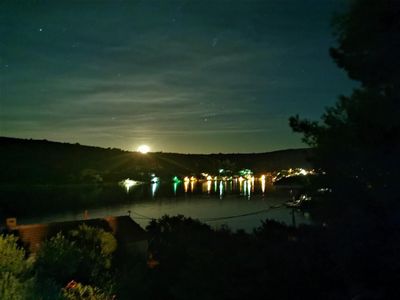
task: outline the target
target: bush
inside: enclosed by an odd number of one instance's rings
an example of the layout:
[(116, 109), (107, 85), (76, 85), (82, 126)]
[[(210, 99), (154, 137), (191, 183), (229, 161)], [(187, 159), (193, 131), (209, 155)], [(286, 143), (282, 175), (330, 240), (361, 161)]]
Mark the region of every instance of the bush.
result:
[(80, 251), (74, 242), (69, 240), (59, 232), (57, 235), (44, 243), (38, 253), (36, 264), (36, 268), (39, 278), (44, 279), (53, 279), (58, 284), (62, 286), (76, 276), (82, 259), (80, 255)]
[(80, 283), (74, 282), (70, 282), (68, 286), (67, 287), (62, 289), (62, 293), (64, 298), (67, 300), (109, 300), (113, 299), (113, 297), (101, 291), (99, 288), (88, 285), (83, 285)]
[(4, 236), (0, 236), (0, 273), (6, 272), (10, 272), (12, 274), (20, 274), (26, 269), (27, 265), (25, 259), (25, 252), (23, 248), (18, 247), (17, 243), (18, 239), (17, 237), (10, 235), (6, 235)]

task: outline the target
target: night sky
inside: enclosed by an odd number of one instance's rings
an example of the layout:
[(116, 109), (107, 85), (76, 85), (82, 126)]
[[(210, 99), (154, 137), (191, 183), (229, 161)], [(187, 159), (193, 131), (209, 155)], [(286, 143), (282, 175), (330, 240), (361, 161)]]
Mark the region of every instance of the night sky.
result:
[(330, 25), (332, 14), (344, 10), (344, 0), (189, 1), (58, 1), (0, 1), (0, 100), (1, 136), (44, 139), (134, 150), (141, 144), (147, 144), (155, 151), (194, 153), (227, 152), (260, 152), (304, 146), (299, 135), (292, 133), (288, 125), (288, 118), (295, 114), (317, 120), (326, 107), (333, 104), (339, 94), (348, 94), (355, 85), (331, 60), (327, 49), (335, 44)]

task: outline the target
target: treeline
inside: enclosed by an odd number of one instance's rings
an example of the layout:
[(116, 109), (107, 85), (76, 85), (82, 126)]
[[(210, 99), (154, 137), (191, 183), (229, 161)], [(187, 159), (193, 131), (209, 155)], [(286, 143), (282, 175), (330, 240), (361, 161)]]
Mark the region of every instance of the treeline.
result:
[(243, 231), (232, 232), (228, 227), (215, 230), (196, 220), (179, 216), (171, 217), (165, 216), (158, 220), (153, 220), (146, 229), (150, 240), (147, 264), (144, 256), (119, 253), (118, 245), (110, 233), (84, 226), (64, 235), (60, 234), (44, 243), (35, 258), (25, 259), (24, 250), (18, 247), (14, 238), (9, 236), (0, 237), (0, 288), (0, 299), (105, 299), (160, 299), (164, 300), (197, 299), (318, 299), (396, 299), (398, 294), (398, 273), (397, 246), (389, 241), (393, 238), (398, 238), (398, 226), (368, 226), (370, 220), (363, 220), (344, 226), (303, 226), (296, 228), (266, 220), (250, 234)]
[(299, 149), (285, 150), (266, 153), (236, 154), (210, 154), (206, 155), (194, 154), (161, 153), (163, 152), (143, 154), (116, 149), (85, 146), (78, 144), (61, 143), (42, 140), (31, 140), (0, 137), (0, 182), (16, 184), (85, 183), (114, 182), (126, 178), (147, 179), (150, 173), (155, 173), (159, 176), (167, 178), (177, 175), (182, 176), (204, 172), (216, 172), (221, 168), (237, 171), (243, 168), (249, 168), (257, 173), (297, 167), (310, 168), (308, 158), (311, 152), (307, 149)]

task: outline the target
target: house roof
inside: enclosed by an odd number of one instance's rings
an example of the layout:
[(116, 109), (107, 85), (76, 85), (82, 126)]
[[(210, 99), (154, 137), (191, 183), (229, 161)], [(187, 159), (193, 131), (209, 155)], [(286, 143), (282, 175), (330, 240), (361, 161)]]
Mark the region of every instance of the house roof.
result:
[(13, 231), (20, 239), (25, 248), (31, 253), (35, 253), (39, 248), (41, 243), (45, 240), (54, 236), (60, 232), (65, 233), (78, 227), (83, 224), (93, 227), (100, 228), (113, 234), (119, 244), (125, 244), (134, 243), (140, 241), (147, 240), (147, 233), (135, 222), (128, 216), (117, 216), (115, 217), (111, 217), (74, 221), (58, 222), (43, 224), (20, 225), (15, 227)]

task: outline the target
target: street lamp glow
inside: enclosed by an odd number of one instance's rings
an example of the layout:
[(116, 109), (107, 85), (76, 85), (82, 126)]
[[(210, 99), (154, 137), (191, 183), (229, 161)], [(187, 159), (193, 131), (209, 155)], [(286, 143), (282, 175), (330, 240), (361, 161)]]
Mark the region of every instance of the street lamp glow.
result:
[(150, 151), (150, 147), (146, 145), (140, 145), (137, 149), (137, 151), (143, 154), (145, 154), (149, 152)]

